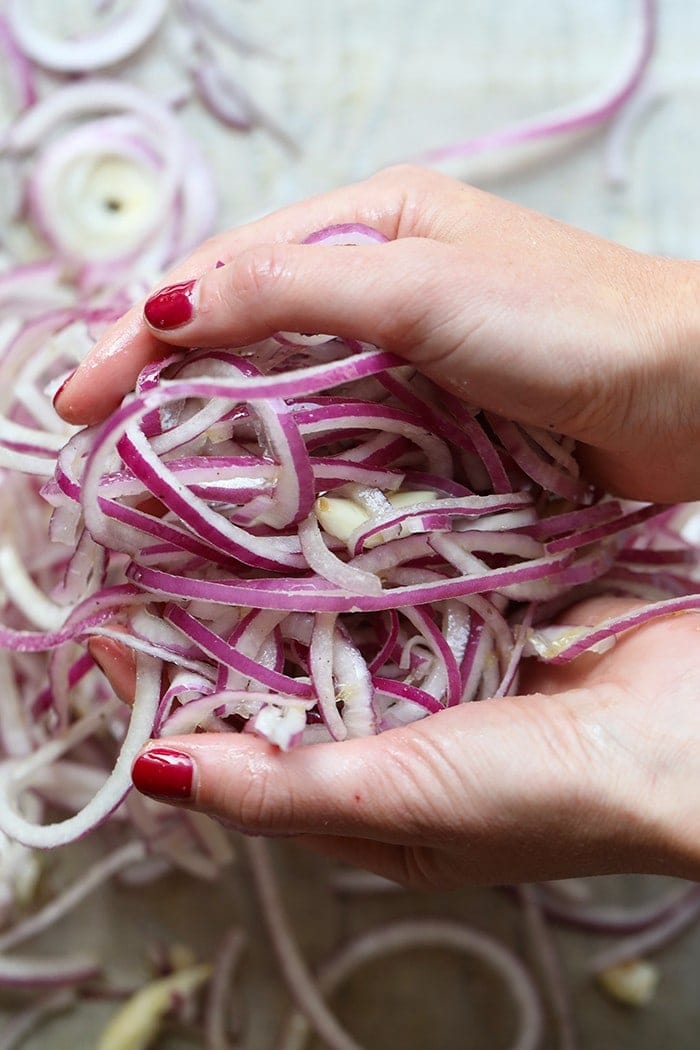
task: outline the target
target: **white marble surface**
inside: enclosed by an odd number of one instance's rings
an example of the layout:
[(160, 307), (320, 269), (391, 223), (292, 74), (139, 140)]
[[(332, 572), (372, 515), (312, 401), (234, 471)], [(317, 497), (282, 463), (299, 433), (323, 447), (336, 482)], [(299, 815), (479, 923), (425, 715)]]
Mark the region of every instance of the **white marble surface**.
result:
[[(597, 93), (616, 80), (630, 49), (639, 0), (501, 0), (434, 0), (430, 3), (407, 0), (310, 0), (282, 5), (276, 0), (233, 5), (252, 38), (264, 41), (275, 59), (257, 55), (241, 61), (251, 92), (302, 147), (298, 157), (291, 157), (265, 133), (225, 140), (196, 116), (191, 123), (225, 176), (222, 185), (225, 222), (236, 222), (294, 199), (362, 177), (380, 167)], [(629, 185), (623, 192), (607, 186), (603, 176), (604, 134), (544, 149), (538, 161), (523, 165), (519, 153), (448, 165), (451, 172), (549, 213), (644, 250), (680, 255), (695, 255), (700, 239), (696, 162), (700, 152), (700, 126), (696, 118), (700, 96), (700, 66), (695, 45), (700, 36), (700, 6), (689, 0), (660, 0), (660, 41), (652, 76), (663, 97), (632, 138)]]

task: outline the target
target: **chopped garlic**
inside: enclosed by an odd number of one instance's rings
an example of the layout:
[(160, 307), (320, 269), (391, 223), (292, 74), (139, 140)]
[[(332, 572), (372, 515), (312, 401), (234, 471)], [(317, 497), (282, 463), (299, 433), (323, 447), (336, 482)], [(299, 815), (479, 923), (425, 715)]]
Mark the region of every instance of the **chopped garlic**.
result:
[(386, 493), (386, 498), (391, 505), (396, 508), (405, 508), (419, 503), (435, 501), (438, 497), (436, 492), (431, 490), (399, 490), (395, 492)]
[[(315, 502), (315, 512), (319, 523), (326, 533), (345, 542), (354, 531), (370, 520), (370, 515), (366, 509), (353, 499), (337, 496), (321, 496)], [(425, 502), (434, 501), (437, 497), (437, 493), (429, 490), (400, 490), (384, 493), (386, 499), (394, 509), (401, 509)], [(381, 542), (381, 536), (374, 536), (367, 546), (373, 546)]]
[(321, 496), (317, 499), (315, 505), (315, 513), (321, 527), (330, 535), (343, 541), (347, 540), (352, 533), (369, 519), (368, 513), (360, 506), (352, 500), (340, 497)]
[(130, 998), (116, 1014), (103, 1032), (97, 1045), (97, 1050), (146, 1050), (158, 1036), (161, 1022), (173, 1005), (174, 999), (191, 994), (210, 977), (212, 969), (210, 965), (197, 965), (179, 971), (167, 977), (153, 981)]
[(646, 1005), (651, 1001), (655, 994), (658, 984), (660, 975), (658, 967), (646, 960), (634, 960), (629, 962), (612, 966), (598, 974), (598, 981), (603, 989), (613, 998), (626, 1005), (638, 1007)]

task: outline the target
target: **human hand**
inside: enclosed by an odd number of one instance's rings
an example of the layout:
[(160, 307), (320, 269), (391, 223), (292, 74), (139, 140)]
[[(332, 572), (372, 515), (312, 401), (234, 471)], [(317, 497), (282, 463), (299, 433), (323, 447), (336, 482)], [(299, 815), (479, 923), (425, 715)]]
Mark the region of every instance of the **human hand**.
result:
[[(330, 333), (369, 341), (395, 352), (469, 402), (520, 422), (544, 426), (578, 439), (584, 471), (591, 480), (620, 495), (666, 503), (700, 498), (700, 411), (700, 356), (697, 351), (700, 316), (699, 265), (641, 255), (437, 174), (410, 168), (393, 168), (356, 185), (293, 206), (208, 241), (164, 279), (163, 286), (198, 278), (179, 305), (192, 308), (191, 321), (169, 330), (147, 325), (140, 302), (106, 334), (55, 399), (58, 411), (72, 423), (97, 422), (118, 404), (145, 363), (181, 347), (215, 345), (242, 346), (281, 330)], [(313, 230), (342, 222), (362, 222), (377, 228), (391, 239), (387, 244), (353, 248), (298, 244)]]
[[(315, 850), (416, 888), (448, 888), (469, 882), (490, 884), (622, 871), (658, 872), (697, 879), (700, 875), (697, 795), (700, 782), (700, 666), (697, 661), (700, 615), (686, 614), (648, 623), (626, 634), (605, 655), (586, 654), (568, 665), (555, 667), (529, 661), (520, 684), (526, 695), (464, 704), (375, 737), (314, 745), (282, 753), (252, 734), (199, 734), (152, 741), (134, 767), (134, 784), (155, 797), (206, 812), (249, 834), (292, 835)], [(637, 604), (626, 599), (596, 598), (575, 607), (561, 618), (568, 624), (593, 624)], [(134, 691), (133, 676), (110, 644), (111, 660), (101, 661), (123, 697)], [(99, 656), (104, 639), (90, 644)]]

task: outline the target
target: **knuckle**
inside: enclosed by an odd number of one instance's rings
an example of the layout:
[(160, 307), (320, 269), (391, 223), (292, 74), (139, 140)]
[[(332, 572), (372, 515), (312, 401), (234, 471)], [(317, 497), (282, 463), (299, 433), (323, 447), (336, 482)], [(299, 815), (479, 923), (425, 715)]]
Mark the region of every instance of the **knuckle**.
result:
[(412, 837), (432, 838), (441, 832), (445, 817), (445, 812), (454, 784), (451, 767), (440, 744), (433, 741), (427, 734), (416, 732), (409, 746), (402, 744), (391, 747), (385, 765), (386, 788), (385, 798), (400, 800), (402, 828)]
[(239, 300), (255, 303), (280, 294), (281, 286), (288, 281), (290, 274), (285, 254), (280, 247), (264, 245), (247, 249), (227, 268), (226, 292), (232, 294)]
[(291, 816), (290, 806), (282, 806), (279, 792), (274, 790), (273, 777), (271, 771), (261, 768), (256, 768), (243, 778), (236, 791), (229, 789), (222, 793), (221, 804), (218, 808), (222, 815), (231, 818), (243, 828), (247, 830), (262, 832), (273, 829), (278, 826), (284, 825)]
[(288, 274), (288, 270), (278, 248), (266, 246), (250, 248), (242, 257), (237, 268), (244, 288), (248, 289), (254, 297), (261, 297), (276, 291), (280, 283)]
[(384, 218), (390, 225), (393, 237), (400, 239), (413, 236), (431, 238), (434, 233), (435, 201), (452, 198), (457, 183), (445, 176), (415, 164), (397, 164), (381, 170), (367, 180), (367, 186), (384, 198), (383, 207)]

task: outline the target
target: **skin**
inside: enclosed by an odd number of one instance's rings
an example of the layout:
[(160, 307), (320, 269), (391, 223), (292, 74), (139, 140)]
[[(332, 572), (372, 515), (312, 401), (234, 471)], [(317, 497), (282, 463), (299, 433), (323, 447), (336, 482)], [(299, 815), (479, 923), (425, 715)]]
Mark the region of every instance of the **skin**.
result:
[[(209, 241), (169, 274), (160, 287), (197, 276), (192, 322), (166, 333), (150, 331), (140, 303), (102, 339), (56, 399), (59, 412), (72, 422), (97, 422), (116, 406), (144, 364), (178, 347), (246, 344), (279, 331), (329, 332), (389, 348), (461, 397), (511, 418), (576, 437), (588, 477), (621, 496), (664, 502), (700, 499), (700, 356), (698, 264), (644, 256), (433, 173), (402, 167), (282, 211)], [(281, 754), (253, 735), (200, 735), (167, 739), (167, 746), (191, 756), (195, 767), (193, 806), (252, 834), (290, 834), (315, 849), (413, 886), (448, 888), (468, 881), (490, 883), (618, 871), (667, 872), (695, 879), (700, 876), (697, 798), (700, 779), (700, 614), (684, 614), (630, 631), (607, 654), (583, 656), (565, 669), (527, 665), (520, 681), (521, 696), (461, 706), (369, 740), (351, 740)], [(393, 238), (389, 244), (353, 248), (298, 244), (311, 231), (340, 222), (365, 222)], [(630, 605), (621, 599), (597, 598), (567, 611), (564, 623), (592, 624)], [(118, 650), (102, 654), (105, 671), (125, 699), (133, 693), (133, 668)]]

